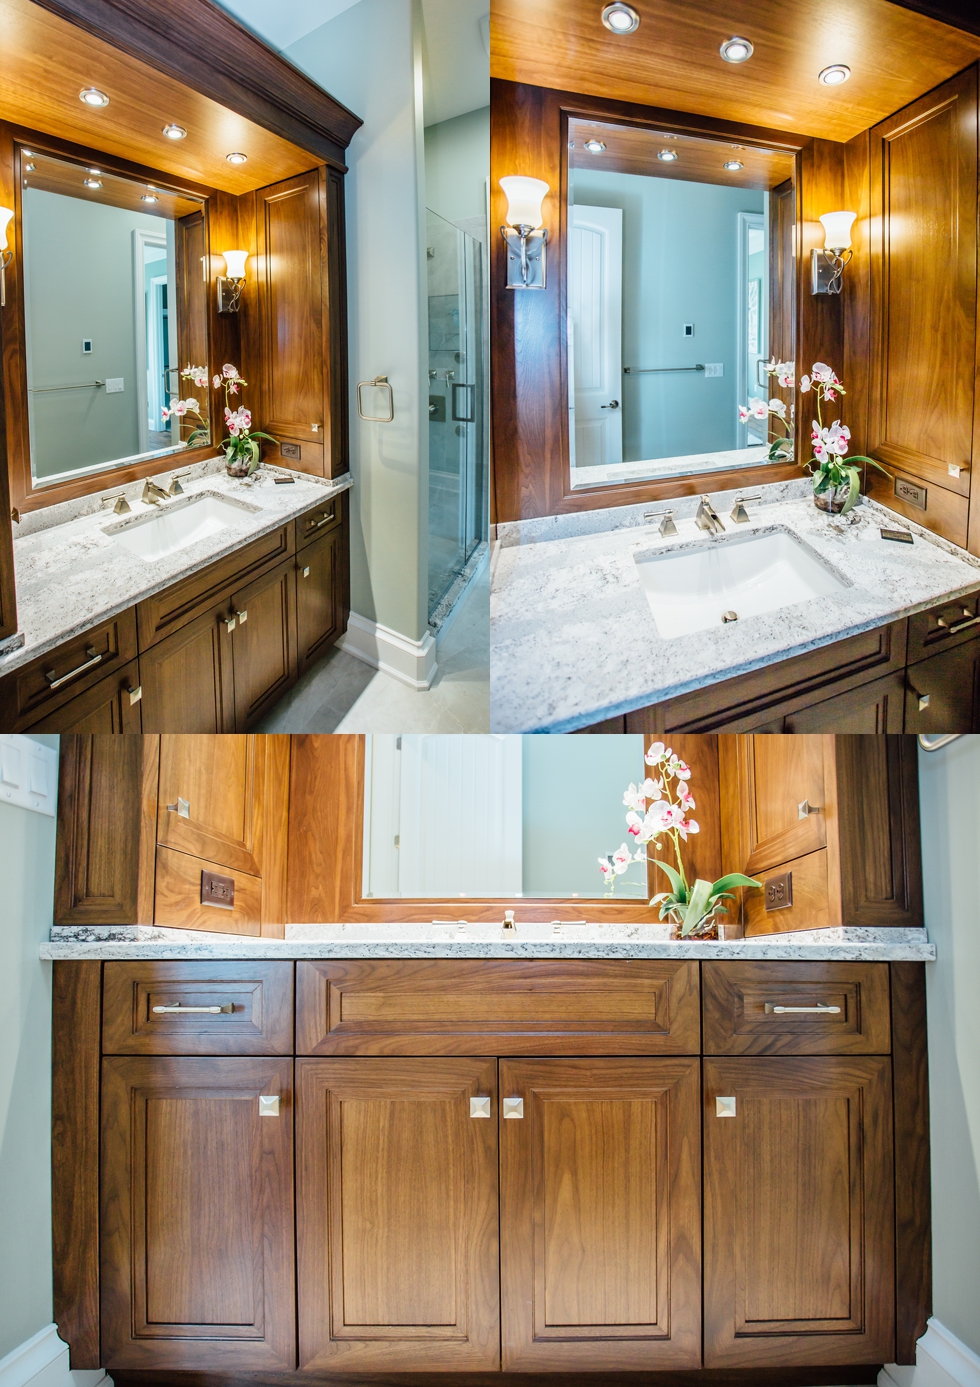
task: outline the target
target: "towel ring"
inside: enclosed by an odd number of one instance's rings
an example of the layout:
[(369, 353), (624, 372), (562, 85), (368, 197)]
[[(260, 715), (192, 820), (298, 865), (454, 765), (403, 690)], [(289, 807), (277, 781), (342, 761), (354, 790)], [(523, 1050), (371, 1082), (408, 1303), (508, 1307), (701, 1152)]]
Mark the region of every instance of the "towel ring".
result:
[[(394, 416), (393, 405), (393, 392), (386, 375), (379, 375), (372, 380), (359, 382), (357, 386), (357, 405), (359, 418), (369, 422), (391, 422)], [(386, 416), (371, 416), (363, 413), (361, 392), (363, 388), (368, 386), (381, 388), (387, 391), (388, 405), (388, 412)]]

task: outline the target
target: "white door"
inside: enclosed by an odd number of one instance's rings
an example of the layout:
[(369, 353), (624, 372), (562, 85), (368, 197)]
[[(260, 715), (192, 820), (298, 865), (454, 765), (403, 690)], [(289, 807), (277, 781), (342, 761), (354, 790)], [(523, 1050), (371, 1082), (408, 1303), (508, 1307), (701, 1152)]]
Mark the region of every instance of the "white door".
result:
[(574, 393), (574, 467), (619, 464), (623, 459), (621, 410), (622, 380), (621, 320), (622, 316), (622, 209), (575, 205), (571, 210), (568, 257), (568, 301)]

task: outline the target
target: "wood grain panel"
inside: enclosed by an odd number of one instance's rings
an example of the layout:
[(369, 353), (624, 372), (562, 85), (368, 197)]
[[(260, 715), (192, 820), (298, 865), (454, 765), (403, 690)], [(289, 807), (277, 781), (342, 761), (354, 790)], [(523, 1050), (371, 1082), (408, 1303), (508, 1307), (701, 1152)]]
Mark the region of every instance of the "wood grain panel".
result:
[[(705, 1213), (705, 1366), (749, 1366), (762, 1355), (768, 1364), (832, 1363), (855, 1357), (889, 1362), (894, 1351), (894, 1265), (891, 1067), (886, 1057), (812, 1059), (713, 1059), (704, 1061)], [(724, 1119), (715, 1113), (718, 1096), (735, 1098), (736, 1116)]]
[(830, 733), (860, 735), (881, 735), (902, 733), (904, 722), (905, 683), (903, 673), (895, 673), (821, 700), (804, 709), (795, 710), (784, 717), (778, 730), (788, 734), (800, 735)]
[[(834, 1365), (822, 1368), (776, 1368), (698, 1370), (657, 1372), (652, 1387), (828, 1387), (832, 1384), (875, 1384), (880, 1369), (878, 1365), (857, 1364), (844, 1366)], [(425, 1373), (364, 1373), (306, 1370), (302, 1374), (303, 1383), (315, 1387), (394, 1387), (432, 1387), (432, 1375)], [(447, 1387), (489, 1387), (492, 1382), (505, 1382), (508, 1387), (548, 1387), (542, 1373), (508, 1373), (503, 1379), (497, 1371), (491, 1377), (488, 1373), (448, 1371), (439, 1375), (439, 1383)], [(223, 1374), (203, 1372), (181, 1373), (181, 1387), (253, 1387), (246, 1374)], [(174, 1378), (159, 1373), (117, 1370), (112, 1375), (117, 1387), (169, 1387)], [(574, 1387), (623, 1387), (628, 1380), (616, 1371), (574, 1373)], [(296, 1374), (263, 1373), (262, 1387), (296, 1387)]]
[[(291, 962), (246, 962), (148, 961), (144, 962), (106, 962), (103, 987), (103, 1051), (108, 1054), (165, 1055), (287, 1055), (292, 1053), (294, 968)], [(231, 1011), (214, 1014), (156, 1014), (154, 1007), (177, 1005), (185, 1007), (231, 1006)]]
[(927, 1026), (924, 964), (898, 961), (890, 964), (895, 1138), (896, 1304), (896, 1364), (915, 1364), (915, 1343), (925, 1333), (932, 1308), (931, 1203)]
[[(604, 29), (590, 0), (495, 0), (490, 70), (494, 78), (595, 93), (625, 101), (644, 101), (655, 91), (662, 104), (722, 119), (751, 123), (772, 122), (777, 111), (786, 127), (831, 140), (845, 141), (974, 61), (980, 53), (980, 39), (951, 26), (880, 0), (805, 0), (788, 10), (775, 0), (702, 0), (696, 7), (679, 0), (660, 0), (656, 12), (630, 36), (618, 36)], [(752, 60), (742, 65), (724, 64), (718, 52), (723, 36), (746, 34), (756, 46)], [(852, 76), (844, 89), (824, 87), (815, 80), (820, 69), (835, 61), (851, 64)]]
[(470, 1117), (470, 1097), (487, 1096), (496, 1117), (496, 1064), (491, 1060), (306, 1059), (298, 1061), (297, 1177), (300, 1367), (407, 1370), (496, 1369), (499, 1362), (496, 1121)]
[[(188, 928), (222, 933), (260, 935), (262, 916), (262, 882), (260, 877), (236, 869), (230, 870), (226, 864), (191, 855), (158, 845), (156, 852), (156, 881), (154, 923), (170, 927)], [(201, 904), (202, 875), (203, 871), (232, 876), (234, 884), (234, 907), (230, 908)]]
[[(747, 839), (744, 871), (751, 875), (777, 864), (828, 846), (828, 823), (834, 820), (835, 793), (833, 753), (834, 743), (831, 737), (747, 736), (739, 742), (744, 760), (744, 811)], [(800, 806), (804, 801), (817, 811), (800, 817)]]
[(500, 1066), (500, 1098), (523, 1097), (524, 1118), (501, 1121), (501, 1299), (504, 1370), (660, 1369), (698, 1366), (700, 1359), (700, 1232), (698, 1098), (697, 1060), (607, 1060), (504, 1060)]
[[(704, 1035), (704, 1053), (714, 1055), (800, 1055), (888, 1053), (891, 1047), (888, 965), (871, 963), (706, 962), (702, 966)], [(778, 1014), (766, 1011), (767, 1006), (838, 1006), (838, 1014)]]
[(232, 636), (227, 627), (227, 600), (205, 611), (155, 644), (141, 656), (140, 667), (143, 682), (142, 719), (144, 731), (163, 734), (210, 734), (231, 733), (235, 726)]
[(71, 699), (55, 712), (29, 725), (29, 731), (103, 735), (138, 735), (142, 732), (141, 701), (133, 702), (131, 694), (138, 693), (140, 681), (138, 661), (132, 661), (115, 674), (109, 676)]
[(321, 252), (324, 259), (325, 273), (321, 281), (323, 296), (322, 319), (326, 381), (323, 476), (337, 477), (347, 472), (350, 466), (348, 352), (348, 319), (345, 192), (344, 177), (329, 166), (325, 172)]
[[(137, 653), (134, 610), (129, 608), (67, 641), (0, 679), (0, 718), (6, 730), (21, 730), (61, 708), (111, 674), (117, 675), (135, 659)], [(99, 663), (78, 674), (72, 674), (97, 656)], [(55, 691), (51, 684), (65, 677), (69, 681)]]
[(386, 961), (300, 961), (297, 966), (297, 1054), (522, 1054), (530, 1047), (540, 1054), (696, 1054), (699, 1044), (698, 975), (695, 963), (653, 960), (539, 961), (490, 960)]
[(974, 640), (961, 646), (938, 652), (908, 668), (906, 684), (905, 727), (911, 733), (955, 732), (970, 733), (980, 730), (980, 641)]
[(99, 1035), (101, 1027), (101, 961), (60, 960), (54, 962), (52, 973), (52, 1236), (53, 1312), (60, 1336), (69, 1346), (71, 1369), (96, 1369), (101, 1365), (99, 1303)]
[(149, 924), (153, 918), (154, 844), (159, 750), (157, 738), (66, 735), (61, 741), (54, 919), (57, 925)]
[(255, 726), (295, 682), (297, 671), (296, 647), (295, 576), (294, 560), (289, 558), (277, 567), (231, 595), (231, 606), (238, 616), (232, 644), (235, 676), (236, 727), (243, 731)]
[[(283, 1369), (295, 1367), (292, 1163), (292, 1061), (287, 1059), (187, 1059), (112, 1057), (103, 1061), (101, 1244), (103, 1364), (108, 1367)], [(280, 1096), (280, 1116), (259, 1116), (259, 1094)]]
[(344, 614), (344, 595), (346, 587), (348, 540), (346, 528), (329, 530), (299, 553), (296, 562), (297, 667), (301, 674), (320, 658), (341, 635), (346, 626)]
[(853, 926), (922, 928), (923, 924), (917, 749), (912, 736), (837, 736), (835, 742), (842, 921)]
[[(873, 499), (898, 514), (962, 547), (967, 546), (969, 501), (942, 485), (934, 482), (925, 487), (927, 507), (925, 511), (910, 504), (895, 493), (895, 481), (906, 482), (921, 489), (924, 485), (921, 474), (924, 470), (924, 464), (917, 464), (920, 475), (912, 474), (903, 464), (893, 463), (887, 468), (892, 476), (886, 477), (872, 469), (865, 468), (865, 492)], [(877, 456), (881, 450), (873, 446), (872, 456)]]
[[(743, 907), (746, 937), (802, 929), (817, 929), (840, 924), (839, 907), (839, 891), (836, 875), (831, 874), (827, 848), (777, 864), (774, 868), (760, 871), (756, 879), (763, 881), (763, 889), (747, 891), (744, 896)], [(765, 882), (787, 872), (792, 874), (792, 906), (769, 911), (765, 907)]]
[[(612, 172), (770, 191), (794, 176), (794, 156), (786, 152), (756, 150), (722, 140), (715, 142), (672, 134), (672, 148), (679, 158), (667, 163), (658, 159), (658, 151), (663, 148), (663, 138), (658, 132), (605, 123), (571, 120), (569, 124), (570, 167), (600, 172)], [(585, 141), (595, 139), (605, 144), (605, 150), (595, 154), (585, 148)], [(737, 160), (743, 166), (738, 170), (724, 170), (724, 162), (733, 158), (733, 150), (738, 150)]]
[[(258, 875), (260, 870), (254, 851), (256, 740), (244, 735), (186, 737), (168, 734), (160, 738), (160, 777), (157, 835), (158, 844), (195, 856), (206, 857), (229, 868)], [(186, 814), (180, 812), (181, 799), (188, 807)]]

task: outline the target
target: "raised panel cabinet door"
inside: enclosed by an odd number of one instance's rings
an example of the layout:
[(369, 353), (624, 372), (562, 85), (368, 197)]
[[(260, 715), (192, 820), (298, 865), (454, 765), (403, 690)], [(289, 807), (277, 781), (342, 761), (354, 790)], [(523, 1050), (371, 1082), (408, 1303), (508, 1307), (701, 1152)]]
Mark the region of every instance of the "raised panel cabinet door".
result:
[(296, 677), (295, 602), (294, 560), (290, 559), (231, 596), (232, 607), (236, 617), (236, 627), (232, 640), (235, 684), (236, 726), (239, 731), (246, 731), (283, 696)]
[(941, 651), (909, 667), (907, 672), (905, 698), (906, 730), (914, 734), (944, 732), (971, 733), (980, 730), (980, 640), (972, 640), (962, 645)]
[(299, 551), (296, 562), (296, 587), (298, 646), (298, 667), (300, 674), (325, 652), (342, 634), (343, 589), (346, 548), (348, 541), (346, 527), (331, 531)]
[(861, 1057), (704, 1059), (704, 1360), (706, 1368), (873, 1363), (894, 1360), (894, 1207), (891, 1066), (888, 1056)]
[(29, 730), (102, 735), (138, 734), (142, 731), (141, 704), (142, 693), (139, 682), (138, 662), (134, 659), (122, 669), (79, 694), (53, 713), (32, 724)]
[(902, 673), (893, 673), (854, 689), (840, 693), (787, 715), (782, 724), (782, 732), (795, 735), (821, 733), (878, 735), (903, 732), (904, 722), (905, 683)]
[(297, 1060), (297, 1245), (300, 1367), (342, 1372), (494, 1370), (499, 1367), (497, 1143), (496, 1061), (482, 1058), (347, 1058)]
[(701, 1255), (699, 1067), (698, 1059), (602, 1059), (501, 1060), (500, 1064), (501, 1274), (502, 1367), (510, 1372), (695, 1369), (701, 1366)]
[(152, 646), (140, 656), (143, 731), (157, 733), (203, 734), (234, 731), (234, 680), (231, 646), (232, 635), (223, 617), (226, 603), (204, 613)]
[(295, 1366), (295, 1299), (293, 1214), (292, 1063), (290, 1059), (114, 1057), (103, 1060), (101, 1176), (101, 1305), (103, 1365), (112, 1368), (248, 1371), (292, 1370)]
[(834, 763), (834, 740), (832, 736), (757, 735), (751, 734), (738, 737), (738, 771), (744, 871), (750, 874), (828, 846), (828, 819), (832, 819), (835, 786)]

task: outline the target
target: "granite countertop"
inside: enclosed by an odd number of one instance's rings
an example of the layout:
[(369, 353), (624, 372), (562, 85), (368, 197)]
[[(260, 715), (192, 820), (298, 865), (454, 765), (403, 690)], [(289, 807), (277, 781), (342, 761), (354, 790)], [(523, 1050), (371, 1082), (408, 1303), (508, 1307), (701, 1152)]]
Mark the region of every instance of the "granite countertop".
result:
[[(233, 479), (210, 463), (194, 467), (182, 484), (184, 494), (155, 507), (138, 501), (144, 480), (123, 487), (133, 514), (118, 516), (109, 508), (101, 508), (101, 494), (51, 508), (51, 516), (36, 511), (24, 516), (23, 532), (13, 542), (19, 625), (25, 644), (0, 658), (0, 678), (79, 633), (231, 553), (353, 485), (349, 474), (330, 480), (265, 465), (249, 479)], [(211, 494), (237, 503), (241, 516), (212, 534), (155, 561), (144, 560), (111, 537), (153, 512), (182, 508), (198, 494)], [(293, 477), (293, 485), (275, 485), (274, 477)], [(153, 479), (164, 484), (173, 473), (164, 473)], [(106, 488), (115, 497), (120, 489)]]
[[(495, 733), (569, 732), (771, 664), (901, 618), (980, 586), (980, 559), (865, 498), (844, 520), (816, 510), (807, 479), (762, 487), (762, 501), (749, 504), (750, 523), (733, 526), (728, 516), (737, 492), (713, 493), (712, 503), (726, 525), (726, 536), (707, 536), (695, 526), (696, 496), (666, 502), (675, 509), (678, 536), (662, 539), (655, 523), (642, 518), (648, 504), (499, 525), (491, 591), (491, 728)], [(661, 637), (641, 584), (634, 556), (714, 543), (776, 528), (792, 533), (849, 585), (842, 591), (675, 638)], [(905, 529), (913, 535), (913, 545), (882, 540), (879, 528)]]
[(765, 936), (744, 940), (687, 942), (670, 940), (668, 924), (518, 924), (515, 932), (503, 931), (501, 925), (456, 923), (287, 925), (284, 940), (150, 926), (102, 927), (52, 927), (50, 942), (40, 946), (41, 959), (180, 960), (379, 958), (395, 959), (470, 958), (588, 959), (703, 958), (710, 959), (844, 961), (934, 961), (936, 953), (924, 929), (844, 927)]

